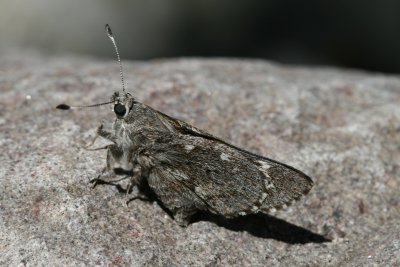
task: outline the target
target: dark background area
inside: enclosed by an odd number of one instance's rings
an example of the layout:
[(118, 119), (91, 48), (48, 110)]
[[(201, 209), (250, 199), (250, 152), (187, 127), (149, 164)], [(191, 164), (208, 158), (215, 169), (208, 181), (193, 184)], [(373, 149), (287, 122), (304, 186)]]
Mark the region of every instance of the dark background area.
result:
[(115, 57), (104, 32), (104, 24), (109, 23), (114, 31), (123, 60), (180, 57), (225, 57), (266, 59), (286, 63), (302, 65), (330, 65), (363, 69), (381, 72), (400, 73), (400, 1), (393, 0), (381, 1), (341, 0), (337, 1), (253, 0), (248, 1), (216, 0), (145, 0), (123, 1), (95, 0), (37, 0), (33, 1), (11, 0), (2, 0), (0, 4), (0, 50), (3, 54), (16, 49), (29, 49), (51, 54), (81, 54), (99, 57)]

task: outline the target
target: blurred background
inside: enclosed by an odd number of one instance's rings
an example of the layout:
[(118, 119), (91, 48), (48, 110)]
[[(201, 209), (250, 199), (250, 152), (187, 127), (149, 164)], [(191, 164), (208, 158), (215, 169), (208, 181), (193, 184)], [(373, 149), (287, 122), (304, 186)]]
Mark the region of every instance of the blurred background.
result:
[(0, 0), (0, 55), (16, 49), (32, 49), (48, 54), (81, 54), (99, 57), (114, 57), (114, 53), (104, 33), (104, 24), (109, 22), (115, 34), (123, 60), (180, 57), (226, 57), (267, 59), (285, 63), (304, 65), (330, 65), (393, 73), (400, 73), (400, 0), (369, 1), (361, 0), (310, 1), (268, 0), (142, 0), (27, 0)]

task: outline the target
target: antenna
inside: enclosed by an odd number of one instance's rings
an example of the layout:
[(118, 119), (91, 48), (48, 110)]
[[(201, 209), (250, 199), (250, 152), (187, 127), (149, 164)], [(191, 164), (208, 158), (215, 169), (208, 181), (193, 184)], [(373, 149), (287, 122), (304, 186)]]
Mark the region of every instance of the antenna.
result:
[(119, 63), (120, 69), (120, 74), (122, 85), (123, 92), (125, 92), (125, 86), (123, 72), (122, 64), (121, 62), (119, 53), (118, 48), (115, 41), (113, 34), (109, 25), (107, 24), (106, 23), (105, 28), (107, 35), (110, 39), (114, 46), (117, 57), (117, 59)]
[(112, 101), (108, 102), (98, 104), (83, 106), (70, 106), (65, 104), (61, 104), (56, 107), (58, 109), (64, 110), (75, 109), (79, 109), (86, 108), (95, 107), (103, 105), (105, 105), (113, 103)]

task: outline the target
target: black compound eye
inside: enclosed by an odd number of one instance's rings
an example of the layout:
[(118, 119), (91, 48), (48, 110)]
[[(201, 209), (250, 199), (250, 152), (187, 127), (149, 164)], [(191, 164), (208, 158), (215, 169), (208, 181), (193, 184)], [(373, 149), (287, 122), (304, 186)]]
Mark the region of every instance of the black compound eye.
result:
[(121, 117), (125, 115), (126, 111), (126, 109), (124, 105), (118, 103), (118, 105), (117, 103), (114, 107), (114, 112), (117, 114), (115, 115), (121, 116)]

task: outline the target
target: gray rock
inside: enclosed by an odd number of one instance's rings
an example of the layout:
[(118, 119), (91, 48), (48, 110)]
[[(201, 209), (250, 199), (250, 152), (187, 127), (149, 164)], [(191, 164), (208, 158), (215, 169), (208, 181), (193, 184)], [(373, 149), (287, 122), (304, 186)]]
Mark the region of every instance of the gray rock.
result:
[[(294, 166), (312, 177), (316, 184), (308, 196), (285, 210), (269, 215), (258, 214), (231, 220), (200, 213), (197, 220), (186, 228), (179, 227), (156, 202), (136, 200), (124, 207), (124, 196), (115, 185), (101, 185), (92, 190), (89, 182), (105, 164), (105, 151), (90, 152), (81, 148), (94, 137), (96, 127), (104, 120), (108, 128), (114, 119), (108, 106), (67, 112), (54, 109), (57, 104), (93, 104), (107, 101), (113, 92), (121, 89), (116, 62), (69, 56), (48, 58), (37, 54), (20, 52), (0, 56), (0, 149), (0, 265), (53, 266), (100, 266), (149, 265), (176, 266), (183, 265), (222, 266), (400, 266), (400, 81), (399, 77), (328, 68), (310, 68), (283, 66), (263, 61), (184, 59), (143, 62), (124, 62), (127, 87), (141, 101), (168, 114), (184, 120), (225, 139), (235, 145)], [(95, 146), (101, 146), (105, 142), (99, 139)]]

